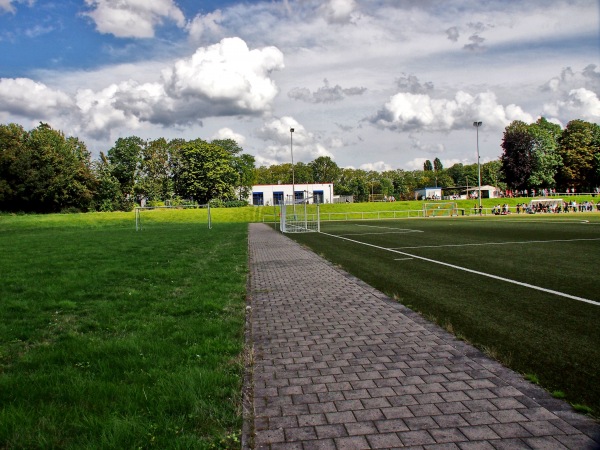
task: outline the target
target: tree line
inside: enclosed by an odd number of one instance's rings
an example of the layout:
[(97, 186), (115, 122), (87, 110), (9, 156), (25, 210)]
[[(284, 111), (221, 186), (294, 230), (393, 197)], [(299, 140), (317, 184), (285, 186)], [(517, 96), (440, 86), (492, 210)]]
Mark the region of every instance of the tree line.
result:
[[(202, 140), (165, 139), (145, 140), (135, 136), (117, 139), (114, 146), (94, 160), (83, 142), (75, 137), (68, 137), (44, 123), (29, 132), (19, 125), (13, 123), (0, 126), (0, 212), (43, 212), (131, 210), (135, 205), (146, 202), (150, 205), (188, 201), (229, 206), (244, 205), (254, 184), (292, 184), (292, 167), (291, 163), (256, 167), (253, 155), (245, 154), (236, 141), (229, 139), (208, 141)], [(542, 118), (530, 125), (516, 120), (505, 128), (499, 159), (481, 165), (481, 183), (498, 187), (502, 190), (523, 191), (554, 189), (560, 192), (594, 192), (600, 184), (600, 125), (579, 120), (570, 121), (564, 129)], [(356, 201), (368, 201), (370, 195), (376, 194), (401, 199), (413, 199), (415, 189), (432, 186), (464, 188), (478, 185), (478, 164), (463, 165), (459, 163), (445, 169), (439, 158), (424, 161), (423, 170), (390, 170), (381, 172), (339, 167), (330, 157), (320, 157), (306, 164), (301, 162), (294, 165), (295, 183), (333, 183), (335, 195), (353, 195)]]
[(176, 139), (169, 141), (163, 138), (147, 141), (135, 136), (118, 139), (112, 148), (94, 160), (83, 142), (75, 137), (68, 137), (44, 123), (27, 132), (22, 126), (13, 123), (0, 126), (0, 212), (58, 212), (131, 210), (136, 204), (193, 201), (203, 204), (208, 202), (244, 204), (254, 181), (254, 157), (244, 153), (240, 146), (231, 139), (207, 141), (200, 139), (190, 140)]

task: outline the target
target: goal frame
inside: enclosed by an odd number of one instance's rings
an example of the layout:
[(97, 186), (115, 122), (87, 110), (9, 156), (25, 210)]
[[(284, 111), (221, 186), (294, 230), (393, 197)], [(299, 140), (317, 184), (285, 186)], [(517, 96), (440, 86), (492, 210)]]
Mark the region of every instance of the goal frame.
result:
[[(320, 206), (318, 202), (309, 204), (309, 200), (314, 199), (314, 197), (311, 197), (293, 202), (284, 202), (280, 204), (280, 231), (283, 233), (297, 233), (320, 232)], [(311, 210), (316, 207), (316, 212), (309, 212), (309, 206)]]
[(456, 202), (437, 202), (433, 203), (423, 203), (423, 217), (449, 217), (458, 216), (458, 208)]

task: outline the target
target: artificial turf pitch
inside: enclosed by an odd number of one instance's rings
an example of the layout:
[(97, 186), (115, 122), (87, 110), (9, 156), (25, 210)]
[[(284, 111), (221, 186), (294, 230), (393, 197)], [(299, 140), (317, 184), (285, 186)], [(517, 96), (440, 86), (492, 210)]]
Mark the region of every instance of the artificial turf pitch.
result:
[(600, 411), (600, 299), (598, 268), (600, 261), (600, 214), (570, 214), (566, 215), (530, 215), (477, 218), (441, 218), (321, 223), (321, 233), (298, 234), (293, 237), (344, 269), (477, 346), (510, 367), (524, 374), (533, 375), (547, 390), (564, 392), (571, 403), (591, 407), (597, 416)]

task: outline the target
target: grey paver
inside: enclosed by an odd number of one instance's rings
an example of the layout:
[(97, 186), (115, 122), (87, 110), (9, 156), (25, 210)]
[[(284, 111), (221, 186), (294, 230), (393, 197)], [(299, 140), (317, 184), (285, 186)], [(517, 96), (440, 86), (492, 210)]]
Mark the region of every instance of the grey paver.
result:
[(401, 448), (482, 450), (511, 448), (588, 449), (600, 448), (600, 424), (572, 412), (566, 403), (557, 401), (541, 390), (534, 389), (517, 374), (488, 359), (484, 355), (363, 282), (351, 276), (264, 224), (251, 224), (249, 238), (248, 339), (253, 351), (253, 364), (248, 389), (251, 401), (243, 441), (245, 447), (276, 449), (334, 449)]

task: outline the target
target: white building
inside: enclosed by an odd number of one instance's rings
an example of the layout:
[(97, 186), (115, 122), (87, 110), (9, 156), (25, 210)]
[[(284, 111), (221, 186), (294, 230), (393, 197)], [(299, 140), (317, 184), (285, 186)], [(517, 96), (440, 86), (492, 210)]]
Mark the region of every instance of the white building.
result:
[(324, 184), (297, 184), (253, 185), (251, 194), (248, 199), (249, 203), (255, 206), (268, 206), (277, 205), (285, 201), (289, 203), (294, 197), (297, 202), (308, 198), (308, 203), (333, 203), (333, 183), (326, 183)]
[(442, 187), (426, 187), (414, 190), (415, 200), (434, 200), (442, 198)]

